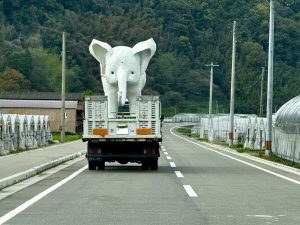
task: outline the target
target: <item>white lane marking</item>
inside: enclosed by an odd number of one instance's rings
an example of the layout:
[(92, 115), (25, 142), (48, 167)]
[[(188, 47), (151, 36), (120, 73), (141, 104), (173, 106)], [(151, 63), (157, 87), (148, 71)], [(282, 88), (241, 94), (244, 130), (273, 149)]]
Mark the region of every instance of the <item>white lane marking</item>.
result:
[(205, 146), (198, 143), (196, 143), (180, 136), (175, 134), (172, 130), (173, 128), (170, 129), (171, 134), (187, 141), (200, 147), (205, 148), (216, 153), (234, 160), (247, 165), (249, 166), (265, 172), (278, 177), (294, 183), (300, 185), (300, 181), (295, 180), (277, 173), (274, 172), (263, 168), (250, 163), (244, 161), (231, 156), (225, 154), (210, 148)]
[(166, 156), (167, 159), (170, 160), (172, 159), (171, 156)]
[(168, 152), (164, 152), (165, 155), (168, 155)]
[(245, 153), (239, 153), (231, 149), (223, 148), (219, 146), (209, 143), (205, 143), (205, 145), (219, 149), (223, 151), (225, 151), (237, 156), (252, 160), (253, 161), (261, 163), (283, 171), (294, 174), (300, 176), (300, 169), (295, 168), (291, 167), (281, 164), (271, 161), (269, 161), (256, 157), (249, 155)]
[(32, 177), (20, 182), (13, 185), (5, 188), (0, 191), (0, 200), (1, 200), (17, 192), (34, 184), (40, 181), (45, 179), (54, 174), (84, 159), (85, 157), (86, 156), (81, 156), (78, 158), (76, 158), (70, 161), (68, 161), (62, 164), (50, 169), (43, 172), (42, 173)]
[(163, 149), (161, 150), (165, 152), (167, 150)]
[(251, 217), (264, 218), (273, 218), (273, 216), (269, 215), (248, 215), (246, 216)]
[(190, 197), (198, 197), (198, 196), (190, 185), (183, 185), (183, 186), (185, 190), (189, 196)]
[(179, 171), (175, 171), (176, 176), (179, 178), (183, 178), (184, 177), (182, 173)]
[(171, 167), (176, 167), (176, 166), (175, 162), (169, 162)]
[(82, 168), (78, 170), (66, 178), (57, 183), (39, 194), (27, 201), (13, 210), (9, 212), (0, 218), (0, 225), (1, 225), (7, 221), (14, 217), (18, 214), (23, 211), (30, 206), (58, 188), (77, 176), (78, 175), (82, 172), (87, 169), (88, 166), (87, 165)]
[(20, 172), (16, 174), (11, 175), (11, 176), (0, 179), (0, 184), (2, 184), (2, 187), (8, 187), (9, 185), (13, 185), (19, 182), (34, 176), (35, 175), (52, 168), (56, 166), (66, 162), (73, 159), (86, 153), (86, 150), (82, 150), (81, 152), (74, 153), (69, 155), (58, 158), (39, 165), (29, 169), (25, 171)]

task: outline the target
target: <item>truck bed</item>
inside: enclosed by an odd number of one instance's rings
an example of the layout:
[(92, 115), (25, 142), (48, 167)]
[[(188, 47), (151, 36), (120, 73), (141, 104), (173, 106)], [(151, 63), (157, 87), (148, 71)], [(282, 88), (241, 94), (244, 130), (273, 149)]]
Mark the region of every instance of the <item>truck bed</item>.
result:
[(136, 102), (137, 106), (137, 111), (135, 114), (123, 113), (116, 113), (115, 118), (108, 118), (107, 105), (107, 97), (103, 96), (87, 96), (85, 103), (85, 115), (84, 126), (83, 141), (87, 141), (93, 139), (105, 140), (128, 141), (141, 141), (153, 139), (161, 141), (162, 135), (161, 137), (160, 105), (159, 96), (142, 96), (138, 97)]

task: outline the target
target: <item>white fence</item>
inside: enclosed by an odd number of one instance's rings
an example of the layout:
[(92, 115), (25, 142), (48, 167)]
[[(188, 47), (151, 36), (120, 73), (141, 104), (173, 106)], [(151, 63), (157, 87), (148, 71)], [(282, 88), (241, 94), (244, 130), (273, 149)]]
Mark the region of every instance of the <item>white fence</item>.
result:
[(18, 149), (22, 150), (27, 149), (34, 148), (47, 145), (48, 141), (52, 140), (50, 121), (48, 115), (28, 115), (6, 114), (0, 114), (0, 155), (5, 155)]

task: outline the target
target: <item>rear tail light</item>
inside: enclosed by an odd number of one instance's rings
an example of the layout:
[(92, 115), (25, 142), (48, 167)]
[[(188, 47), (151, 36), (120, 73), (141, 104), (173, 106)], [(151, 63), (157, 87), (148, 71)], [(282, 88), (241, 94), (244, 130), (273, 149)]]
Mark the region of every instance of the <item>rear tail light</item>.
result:
[(156, 152), (155, 149), (144, 149), (144, 154), (148, 155), (152, 155), (157, 153)]
[(90, 153), (94, 155), (101, 154), (101, 148), (97, 146), (93, 146), (92, 148), (91, 146)]

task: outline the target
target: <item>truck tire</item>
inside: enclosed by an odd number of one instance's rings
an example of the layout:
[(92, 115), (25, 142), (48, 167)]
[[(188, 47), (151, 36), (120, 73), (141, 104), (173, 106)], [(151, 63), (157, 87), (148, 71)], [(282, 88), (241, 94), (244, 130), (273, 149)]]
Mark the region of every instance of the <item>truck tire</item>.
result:
[(158, 159), (155, 159), (151, 160), (151, 164), (150, 167), (151, 165), (151, 170), (158, 170)]
[(99, 161), (98, 164), (98, 170), (105, 170), (105, 161)]
[(146, 161), (142, 161), (142, 170), (148, 170), (149, 166), (149, 165), (148, 161), (144, 160)]
[(95, 170), (96, 169), (96, 165), (94, 161), (88, 161), (88, 166), (89, 170)]

